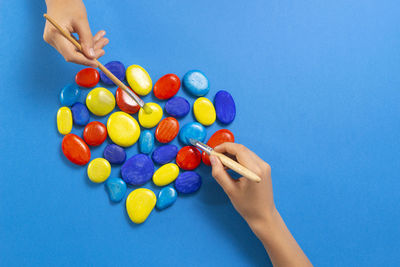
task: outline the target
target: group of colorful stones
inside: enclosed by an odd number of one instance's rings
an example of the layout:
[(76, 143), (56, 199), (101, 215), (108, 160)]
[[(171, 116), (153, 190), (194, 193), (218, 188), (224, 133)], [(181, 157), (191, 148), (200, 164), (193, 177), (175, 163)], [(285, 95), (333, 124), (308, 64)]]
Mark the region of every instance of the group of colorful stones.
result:
[[(61, 90), (60, 99), (62, 105), (57, 114), (57, 126), (60, 134), (65, 135), (62, 141), (62, 151), (67, 159), (76, 165), (87, 165), (87, 177), (94, 183), (104, 183), (111, 201), (119, 202), (125, 197), (128, 185), (141, 186), (150, 180), (157, 186), (162, 187), (157, 197), (151, 189), (139, 188), (132, 191), (126, 199), (126, 210), (133, 223), (143, 223), (155, 206), (161, 210), (171, 206), (177, 198), (178, 193), (187, 194), (196, 192), (201, 187), (201, 176), (194, 171), (202, 161), (207, 165), (211, 165), (208, 156), (189, 144), (189, 137), (204, 142), (206, 138), (206, 126), (212, 125), (216, 119), (223, 124), (229, 124), (234, 120), (236, 113), (235, 101), (227, 91), (218, 91), (214, 98), (214, 103), (204, 96), (209, 92), (209, 83), (207, 78), (201, 71), (195, 70), (187, 72), (182, 79), (182, 87), (191, 95), (197, 97), (193, 105), (193, 112), (197, 122), (191, 122), (180, 127), (178, 120), (186, 116), (191, 110), (189, 102), (183, 97), (175, 96), (181, 87), (181, 81), (176, 74), (166, 74), (157, 81), (153, 87), (152, 81), (147, 71), (137, 64), (126, 68), (120, 61), (112, 61), (105, 66), (121, 80), (126, 79), (130, 87), (137, 95), (144, 96), (153, 91), (154, 96), (160, 100), (165, 101), (164, 111), (169, 115), (163, 119), (163, 109), (156, 103), (147, 103), (153, 112), (147, 113), (141, 108), (121, 88), (117, 89), (115, 95), (104, 87), (96, 87), (87, 94), (86, 104), (79, 102), (81, 88), (93, 88), (101, 81), (108, 85), (115, 85), (106, 75), (92, 68), (84, 68), (76, 74), (75, 83), (68, 85)], [(228, 129), (219, 129), (209, 139), (207, 145), (214, 147), (224, 142), (234, 142), (234, 135)], [(108, 136), (112, 142), (105, 147), (102, 158), (91, 159), (90, 146), (100, 146)], [(138, 140), (140, 153), (126, 159), (126, 148), (134, 145)], [(89, 122), (91, 113), (97, 116), (105, 116), (113, 112), (107, 120), (106, 125), (98, 121)], [(121, 178), (109, 177), (111, 173), (111, 165), (121, 165)], [(84, 126), (83, 138), (71, 133), (73, 125)], [(183, 147), (179, 149), (176, 145), (170, 144), (178, 135)], [(131, 114), (138, 113), (139, 124)], [(113, 113), (116, 103), (120, 110)], [(149, 129), (156, 127), (154, 135)], [(154, 163), (160, 165), (156, 172)], [(160, 145), (155, 147), (156, 139)]]

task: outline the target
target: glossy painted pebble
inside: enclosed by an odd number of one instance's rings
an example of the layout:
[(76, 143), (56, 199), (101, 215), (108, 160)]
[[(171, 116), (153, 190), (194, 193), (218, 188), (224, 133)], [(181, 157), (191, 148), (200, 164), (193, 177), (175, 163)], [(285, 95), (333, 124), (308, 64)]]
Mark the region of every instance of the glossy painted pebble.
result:
[(149, 94), (152, 88), (152, 81), (149, 75), (145, 69), (138, 65), (132, 65), (127, 68), (126, 73), (126, 78), (130, 86), (133, 90), (133, 91), (139, 95), (143, 96)]
[(114, 96), (110, 91), (105, 88), (101, 87), (97, 87), (89, 92), (86, 99), (86, 104), (89, 110), (94, 114), (98, 116), (104, 116), (111, 112), (114, 109), (115, 105), (115, 100)]
[(217, 118), (221, 123), (226, 124), (227, 124), (231, 123), (234, 119), (236, 115), (236, 108), (234, 100), (230, 93), (226, 91), (222, 90), (218, 91), (216, 95), (215, 94), (214, 102), (216, 113)]
[(179, 138), (181, 142), (187, 145), (190, 145), (189, 139), (192, 138), (202, 142), (205, 140), (206, 136), (206, 129), (200, 123), (196, 122), (190, 122), (192, 123), (188, 123), (182, 127), (179, 134)]
[[(221, 130), (216, 131), (210, 138), (207, 143), (207, 145), (213, 148), (214, 148), (219, 145), (226, 142), (233, 142), (235, 141), (233, 133), (227, 129), (219, 129)], [(202, 153), (202, 157), (203, 163), (210, 166), (211, 165), (208, 154), (207, 153), (203, 151)]]
[(62, 107), (58, 110), (57, 115), (57, 126), (59, 133), (65, 135), (70, 133), (72, 129), (73, 122), (72, 118), (72, 114), (71, 110), (67, 107)]
[(154, 145), (154, 138), (153, 133), (149, 130), (143, 130), (141, 134), (139, 140), (139, 148), (140, 152), (145, 154), (149, 154), (152, 152)]
[(175, 118), (171, 117), (167, 117), (162, 120), (158, 125), (155, 132), (155, 136), (157, 140), (161, 143), (166, 143), (170, 142), (178, 135), (179, 131), (179, 123)]
[(161, 119), (163, 115), (163, 113), (162, 109), (158, 104), (154, 103), (146, 103), (147, 107), (148, 106), (152, 109), (152, 113), (146, 113), (142, 107), (139, 111), (139, 115), (138, 116), (140, 125), (145, 128), (151, 128), (157, 125)]
[(96, 86), (99, 81), (100, 77), (100, 75), (98, 71), (96, 69), (92, 68), (86, 68), (81, 70), (76, 74), (75, 78), (75, 82), (80, 86), (83, 87), (88, 88)]
[(136, 120), (130, 115), (122, 111), (118, 111), (111, 114), (107, 121), (107, 128), (108, 134), (111, 140), (116, 144), (120, 146), (127, 147), (132, 145), (138, 141), (140, 134), (140, 127)]
[(120, 88), (119, 87), (116, 91), (116, 101), (119, 108), (123, 111), (130, 114), (134, 114), (138, 112), (140, 108), (140, 107), (136, 102), (136, 101), (131, 98), (127, 93)]
[(63, 138), (62, 145), (62, 150), (67, 159), (74, 163), (78, 165), (83, 165), (87, 164), (90, 160), (90, 156), (91, 156), (90, 150), (86, 143), (78, 136), (74, 134), (68, 134)]
[(154, 171), (154, 165), (150, 157), (144, 154), (137, 154), (129, 159), (122, 165), (121, 170), (122, 179), (128, 184), (133, 185), (140, 185), (145, 183), (152, 178)]
[(119, 202), (123, 199), (125, 195), (127, 190), (127, 186), (125, 182), (122, 179), (113, 177), (108, 179), (105, 184), (106, 188), (107, 191), (111, 201), (115, 202)]
[(121, 164), (125, 162), (126, 158), (126, 153), (124, 149), (124, 148), (114, 144), (110, 144), (106, 146), (103, 153), (103, 157), (107, 160), (112, 164)]
[(96, 158), (89, 163), (87, 170), (87, 174), (90, 180), (95, 183), (101, 183), (103, 182), (110, 176), (111, 172), (111, 166), (109, 162), (106, 159), (102, 158)]
[(86, 143), (91, 146), (98, 146), (102, 144), (105, 140), (107, 137), (107, 131), (106, 126), (102, 123), (98, 121), (93, 121), (86, 125), (83, 132), (83, 137)]
[[(112, 61), (105, 64), (105, 66), (106, 68), (117, 77), (121, 81), (125, 79), (125, 66), (119, 61)], [(113, 81), (106, 76), (104, 72), (101, 71), (100, 73), (100, 77), (102, 82), (108, 85), (114, 85)]]
[(180, 85), (180, 80), (178, 76), (174, 74), (166, 74), (157, 81), (154, 86), (153, 91), (155, 96), (159, 99), (164, 100), (168, 99), (172, 97), (179, 91)]
[(178, 177), (179, 173), (179, 167), (175, 164), (173, 163), (169, 163), (162, 166), (155, 172), (154, 171), (153, 180), (154, 184), (158, 186), (164, 186), (171, 183), (172, 182)]
[(207, 94), (209, 90), (209, 82), (205, 74), (198, 70), (193, 70), (188, 72), (184, 75), (182, 83), (183, 83), (183, 87), (191, 94), (195, 96), (203, 96)]
[(214, 123), (216, 118), (216, 112), (214, 106), (210, 100), (204, 97), (200, 97), (194, 102), (193, 106), (193, 110), (195, 117), (197, 121), (206, 126), (208, 126)]
[(151, 190), (144, 188), (140, 188), (131, 192), (128, 196), (126, 202), (126, 209), (129, 217), (134, 223), (138, 224), (143, 223), (147, 219), (154, 207), (156, 203), (157, 199), (155, 194)]
[(85, 105), (79, 102), (74, 103), (71, 108), (73, 118), (73, 122), (77, 125), (82, 126), (86, 125), (89, 121), (90, 117), (89, 111)]
[(170, 99), (166, 102), (165, 106), (165, 110), (169, 115), (177, 118), (181, 118), (185, 116), (189, 113), (190, 109), (190, 105), (188, 101), (185, 98), (177, 96)]
[(60, 93), (60, 99), (61, 105), (66, 106), (70, 106), (77, 102), (79, 100), (80, 96), (80, 91), (77, 85), (73, 84), (69, 84), (62, 89)]
[(192, 146), (186, 146), (182, 148), (181, 148), (178, 153), (176, 157), (176, 162), (179, 167), (184, 170), (193, 170), (199, 166), (201, 162), (201, 154), (199, 150), (196, 147)]
[(153, 153), (152, 156), (153, 161), (158, 164), (162, 165), (172, 161), (176, 156), (178, 152), (178, 147), (174, 145), (170, 144), (166, 145), (164, 145), (156, 148)]
[(175, 181), (175, 186), (176, 190), (180, 193), (187, 194), (196, 192), (200, 187), (202, 182), (201, 180), (201, 176), (195, 172), (193, 171), (186, 171), (188, 172), (181, 173), (177, 178)]
[(159, 210), (162, 210), (168, 207), (169, 207), (176, 201), (177, 197), (177, 193), (173, 186), (166, 186), (161, 189), (158, 195), (156, 206)]

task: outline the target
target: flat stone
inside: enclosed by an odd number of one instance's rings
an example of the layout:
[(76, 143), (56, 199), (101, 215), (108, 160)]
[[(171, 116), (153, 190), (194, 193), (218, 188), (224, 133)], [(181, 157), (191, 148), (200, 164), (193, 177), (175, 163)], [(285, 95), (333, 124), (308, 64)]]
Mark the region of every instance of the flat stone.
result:
[(183, 86), (187, 92), (188, 92), (194, 96), (203, 96), (207, 94), (209, 90), (209, 83), (208, 79), (205, 75), (205, 74), (198, 70), (191, 70), (186, 73), (183, 78)]
[(162, 120), (161, 121), (158, 125), (155, 132), (155, 136), (157, 140), (161, 143), (168, 143), (170, 142), (178, 135), (179, 131), (179, 123), (175, 118), (171, 117), (167, 117)]
[(107, 180), (105, 184), (106, 189), (108, 193), (109, 197), (112, 202), (120, 202), (125, 196), (127, 190), (127, 186), (125, 182), (120, 178), (116, 178), (115, 177), (107, 179)]
[(107, 121), (107, 128), (108, 134), (111, 140), (116, 144), (124, 147), (128, 147), (136, 143), (139, 138), (140, 134), (140, 127), (135, 118), (128, 114), (122, 111), (118, 111), (111, 114)]
[(87, 88), (93, 87), (97, 85), (99, 81), (100, 77), (100, 75), (98, 71), (96, 69), (92, 68), (86, 68), (81, 70), (76, 74), (75, 79), (75, 81), (79, 86)]
[(111, 172), (111, 166), (109, 162), (106, 159), (102, 158), (96, 158), (91, 161), (88, 166), (87, 170), (87, 174), (90, 180), (95, 183), (101, 183), (105, 181), (110, 176)]
[(184, 170), (193, 170), (197, 168), (200, 165), (202, 157), (200, 152), (196, 147), (192, 146), (186, 146), (182, 148), (181, 148), (178, 153), (176, 157), (176, 162), (179, 167)]
[(73, 163), (79, 165), (83, 165), (87, 164), (90, 160), (90, 156), (91, 156), (90, 150), (86, 143), (78, 136), (74, 134), (68, 134), (64, 136), (62, 143), (62, 150), (67, 159)]
[(105, 88), (101, 87), (97, 87), (97, 88), (91, 90), (88, 94), (86, 98), (86, 105), (89, 110), (95, 115), (100, 116), (104, 116), (110, 113), (114, 109), (115, 105), (115, 100), (114, 96), (110, 91)]
[(235, 102), (233, 98), (229, 92), (222, 90), (217, 92), (214, 99), (214, 102), (216, 113), (217, 120), (224, 124), (228, 124), (232, 122), (235, 118), (236, 114), (236, 107)]
[(174, 145), (170, 144), (166, 145), (164, 145), (159, 147), (155, 149), (152, 155), (152, 158), (155, 163), (162, 165), (172, 161), (176, 156), (178, 152), (178, 147)]
[(178, 177), (179, 173), (179, 168), (176, 164), (172, 163), (169, 163), (162, 166), (156, 171), (154, 172), (153, 177), (153, 183), (158, 186), (163, 186), (167, 185), (171, 183)]
[(122, 164), (125, 162), (126, 158), (126, 154), (125, 149), (115, 144), (109, 144), (109, 146), (108, 144), (104, 150), (103, 155), (103, 157), (106, 159), (112, 164)]
[(71, 109), (74, 123), (79, 126), (84, 126), (89, 122), (90, 116), (89, 111), (85, 105), (79, 102), (77, 102), (72, 105)]
[(71, 106), (75, 103), (79, 101), (80, 95), (81, 94), (79, 89), (77, 85), (73, 84), (69, 84), (63, 88), (60, 93), (60, 97), (59, 98), (62, 106)]
[(163, 187), (159, 192), (156, 204), (157, 209), (162, 210), (167, 208), (171, 206), (176, 201), (177, 197), (177, 193), (174, 187), (172, 186), (165, 186), (167, 187)]
[(72, 129), (73, 124), (72, 113), (70, 109), (70, 108), (64, 106), (59, 109), (57, 113), (57, 127), (60, 134), (65, 135), (70, 133)]
[[(112, 61), (105, 64), (105, 67), (112, 73), (120, 80), (123, 81), (125, 78), (125, 67), (122, 62), (118, 61)], [(108, 85), (114, 85), (114, 82), (106, 76), (106, 74), (101, 71), (100, 73), (100, 77), (102, 82)]]
[(153, 175), (154, 171), (154, 165), (150, 157), (144, 154), (138, 154), (133, 156), (124, 163), (121, 168), (121, 172), (122, 178), (127, 184), (132, 185), (141, 185), (145, 183), (151, 179)]
[(186, 145), (190, 145), (189, 139), (191, 138), (199, 141), (202, 142), (205, 140), (207, 133), (206, 134), (206, 129), (200, 123), (196, 122), (192, 122), (184, 125), (181, 129), (179, 134), (179, 138), (182, 143)]
[(102, 123), (98, 121), (93, 121), (86, 125), (83, 132), (83, 137), (86, 143), (91, 146), (98, 146), (100, 145), (106, 140), (107, 136), (107, 131), (106, 126)]
[(178, 76), (174, 74), (167, 74), (163, 76), (155, 83), (153, 90), (154, 95), (159, 99), (164, 100), (168, 99), (174, 96), (179, 91), (180, 85), (180, 80)]
[(188, 171), (180, 174), (175, 181), (175, 187), (178, 192), (184, 194), (189, 194), (198, 191), (201, 186), (202, 181), (200, 175), (193, 171)]
[(185, 116), (189, 113), (190, 109), (190, 105), (188, 101), (184, 98), (183, 97), (175, 96), (167, 101), (165, 105), (165, 110), (169, 115), (177, 118), (181, 118)]
[(131, 192), (128, 196), (126, 202), (126, 208), (128, 215), (132, 222), (138, 224), (143, 223), (147, 219), (154, 207), (156, 203), (157, 199), (155, 195), (151, 190), (144, 188), (140, 188)]

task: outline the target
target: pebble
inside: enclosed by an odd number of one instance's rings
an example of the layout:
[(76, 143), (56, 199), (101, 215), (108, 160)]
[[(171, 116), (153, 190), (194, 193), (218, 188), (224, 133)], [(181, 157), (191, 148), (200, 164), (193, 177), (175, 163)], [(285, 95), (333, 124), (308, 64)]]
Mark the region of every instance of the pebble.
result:
[(79, 126), (83, 126), (87, 124), (89, 122), (90, 116), (89, 111), (85, 105), (79, 102), (76, 102), (76, 103), (72, 105), (71, 109), (74, 123)]
[(96, 69), (92, 68), (86, 68), (81, 70), (76, 74), (75, 79), (75, 81), (79, 86), (87, 88), (93, 87), (97, 85), (99, 81), (100, 77), (100, 75), (98, 71)]
[(145, 128), (152, 128), (157, 125), (160, 121), (163, 115), (163, 112), (161, 107), (156, 103), (151, 103), (146, 103), (146, 105), (152, 109), (152, 113), (146, 113), (142, 107), (139, 111), (139, 115), (138, 116), (140, 125)]
[(105, 88), (101, 87), (97, 87), (97, 88), (91, 90), (87, 96), (86, 100), (86, 104), (89, 110), (94, 114), (98, 116), (104, 116), (111, 112), (114, 109), (115, 105), (115, 100), (114, 96), (110, 91)]
[(122, 165), (121, 170), (122, 179), (129, 185), (141, 185), (145, 183), (151, 179), (153, 175), (154, 171), (154, 165), (150, 157), (144, 154), (136, 154), (129, 159)]
[(69, 84), (62, 89), (60, 93), (60, 101), (62, 106), (71, 106), (79, 100), (80, 96), (80, 91), (78, 87), (74, 84)]
[(156, 203), (157, 199), (155, 194), (151, 190), (144, 188), (140, 188), (131, 192), (128, 196), (126, 202), (126, 209), (130, 219), (136, 224), (140, 224), (144, 222), (148, 217), (153, 209)]
[(204, 97), (200, 97), (194, 102), (193, 106), (193, 110), (195, 117), (197, 121), (206, 126), (212, 125), (215, 122), (216, 118), (216, 112), (214, 106), (210, 100)]
[[(234, 142), (234, 136), (232, 132), (230, 130), (226, 129), (221, 129), (217, 131), (210, 137), (210, 138), (207, 143), (207, 145), (213, 148), (214, 148), (219, 145), (226, 142)], [(202, 157), (203, 163), (209, 166), (211, 165), (209, 158), (209, 155), (205, 152), (203, 150), (202, 155)]]
[(107, 191), (111, 201), (114, 202), (119, 202), (123, 199), (125, 195), (127, 190), (127, 186), (125, 182), (120, 178), (118, 178), (112, 177), (114, 178), (109, 178), (105, 184), (106, 188)]
[(170, 144), (168, 145), (164, 145), (159, 147), (155, 149), (152, 155), (152, 158), (155, 163), (162, 165), (172, 161), (176, 156), (178, 152), (178, 147), (174, 145)]
[(164, 100), (168, 99), (174, 96), (179, 91), (180, 85), (180, 80), (178, 76), (174, 74), (166, 74), (157, 81), (154, 86), (153, 91), (154, 95), (159, 99)]
[(152, 88), (152, 81), (149, 75), (145, 69), (138, 65), (132, 65), (127, 68), (126, 73), (126, 77), (129, 84), (133, 91), (139, 95), (144, 96), (150, 93), (150, 92)]
[(79, 165), (83, 165), (87, 164), (90, 160), (90, 156), (91, 156), (90, 150), (86, 143), (78, 136), (74, 134), (68, 134), (64, 136), (62, 143), (62, 150), (67, 159), (71, 161), (73, 163)]
[(201, 180), (201, 176), (195, 172), (193, 171), (186, 171), (188, 172), (181, 173), (177, 178), (175, 181), (175, 186), (176, 190), (180, 193), (186, 194), (193, 193), (199, 190), (200, 187), (202, 182)]
[(169, 115), (177, 118), (181, 118), (185, 116), (189, 113), (190, 109), (190, 105), (188, 101), (185, 98), (177, 96), (170, 99), (166, 102), (165, 106), (165, 110)]
[(189, 139), (192, 138), (202, 142), (205, 140), (207, 133), (206, 134), (206, 129), (200, 123), (196, 122), (190, 122), (192, 123), (188, 123), (182, 127), (179, 134), (179, 138), (181, 142), (187, 145), (190, 145)]
[(135, 118), (128, 114), (122, 111), (118, 111), (111, 114), (107, 121), (107, 128), (108, 134), (111, 140), (116, 144), (124, 147), (128, 147), (136, 143), (139, 138), (140, 134), (140, 127)]
[(124, 149), (124, 148), (114, 144), (108, 144), (105, 148), (103, 153), (103, 157), (107, 160), (112, 164), (121, 164), (125, 162), (126, 158), (126, 153)]
[[(119, 61), (112, 61), (105, 64), (105, 67), (119, 79), (119, 80), (123, 81), (125, 78), (125, 66)], [(107, 77), (105, 73), (101, 71), (100, 73), (100, 77), (102, 82), (108, 85), (114, 85), (114, 82), (110, 79)]]
[(111, 166), (109, 162), (106, 159), (102, 158), (96, 158), (91, 161), (88, 166), (87, 170), (87, 174), (90, 180), (95, 183), (101, 183), (105, 181), (110, 176), (111, 172)]
[(234, 100), (230, 93), (226, 91), (222, 90), (221, 90), (216, 93), (214, 100), (214, 103), (216, 111), (216, 116), (219, 121), (224, 124), (228, 124), (232, 122), (234, 119), (236, 115), (236, 108)]
[(129, 114), (134, 114), (138, 112), (140, 108), (140, 107), (136, 102), (136, 101), (131, 98), (125, 91), (120, 88), (119, 87), (116, 91), (116, 101), (119, 108), (123, 111)]
[(192, 146), (186, 146), (182, 148), (181, 148), (178, 153), (176, 157), (176, 162), (179, 167), (184, 170), (193, 170), (197, 168), (200, 165), (202, 157), (200, 152), (196, 147)]
[(191, 94), (195, 96), (202, 96), (206, 95), (209, 91), (209, 82), (205, 74), (198, 70), (191, 70), (186, 73), (183, 78), (183, 87)]
[(102, 123), (98, 121), (93, 121), (86, 125), (83, 132), (83, 137), (86, 143), (91, 146), (98, 146), (100, 145), (106, 140), (107, 136), (107, 131), (106, 126)]
[(171, 183), (178, 177), (179, 173), (179, 168), (176, 164), (172, 163), (169, 163), (162, 166), (155, 172), (154, 171), (153, 180), (154, 184), (158, 186), (163, 186), (167, 185)]
[(166, 186), (161, 189), (158, 195), (157, 201), (156, 204), (157, 209), (162, 210), (169, 207), (176, 201), (177, 197), (177, 193), (173, 186)]
[(73, 122), (72, 118), (72, 114), (71, 110), (67, 107), (64, 106), (59, 109), (57, 113), (57, 128), (60, 134), (65, 135), (70, 133), (72, 129)]
[(162, 120), (158, 125), (155, 132), (155, 136), (157, 140), (161, 143), (166, 143), (170, 142), (178, 135), (179, 131), (179, 123), (175, 118), (171, 117), (167, 117)]
[(145, 154), (149, 154), (152, 152), (154, 145), (154, 137), (151, 131), (149, 130), (143, 130), (140, 136), (139, 141), (139, 148), (140, 152)]

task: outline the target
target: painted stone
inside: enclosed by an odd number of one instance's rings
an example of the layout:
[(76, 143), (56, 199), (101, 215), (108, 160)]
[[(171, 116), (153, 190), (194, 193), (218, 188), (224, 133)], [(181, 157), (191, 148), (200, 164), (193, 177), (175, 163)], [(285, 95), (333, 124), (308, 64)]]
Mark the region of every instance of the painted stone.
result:
[(222, 90), (219, 90), (215, 96), (214, 101), (215, 108), (216, 112), (216, 116), (219, 121), (224, 124), (228, 124), (232, 122), (235, 118), (236, 114), (236, 108), (234, 100), (230, 93), (226, 91)]
[(166, 186), (161, 189), (158, 195), (157, 201), (156, 204), (157, 209), (162, 210), (169, 207), (176, 201), (177, 197), (177, 193), (174, 187), (172, 186)]
[(140, 125), (145, 128), (152, 128), (158, 124), (161, 119), (163, 115), (163, 112), (161, 107), (156, 103), (146, 103), (146, 105), (152, 109), (152, 113), (146, 113), (142, 107), (139, 111), (139, 115), (138, 116)]
[(116, 91), (116, 101), (119, 108), (123, 111), (129, 114), (134, 114), (138, 112), (140, 108), (140, 107), (125, 91), (120, 88), (119, 87)]
[(202, 142), (205, 140), (207, 133), (206, 134), (206, 129), (200, 123), (196, 122), (190, 122), (192, 123), (188, 123), (182, 127), (180, 131), (179, 136), (180, 141), (186, 145), (190, 145), (189, 139), (192, 138)]
[(214, 106), (210, 100), (204, 97), (200, 97), (194, 102), (193, 106), (193, 110), (195, 117), (197, 121), (206, 126), (208, 126), (214, 123), (216, 119), (216, 112)]
[(176, 156), (178, 152), (178, 147), (174, 145), (170, 144), (166, 145), (164, 145), (156, 148), (153, 153), (152, 156), (153, 161), (158, 164), (162, 165), (172, 161)]
[(64, 106), (59, 109), (57, 113), (57, 127), (60, 134), (65, 135), (70, 133), (72, 129), (73, 122), (72, 118), (72, 114), (71, 110), (67, 107)]
[(60, 93), (60, 101), (62, 106), (71, 106), (75, 103), (79, 101), (80, 95), (81, 94), (79, 89), (77, 85), (73, 84), (69, 84), (63, 88)]
[(120, 146), (128, 147), (136, 143), (139, 138), (140, 134), (140, 127), (136, 120), (130, 115), (122, 111), (118, 111), (111, 114), (107, 121), (107, 128), (108, 134), (111, 140), (116, 144)]
[(168, 100), (165, 105), (165, 112), (171, 116), (178, 118), (181, 118), (185, 116), (189, 113), (190, 109), (190, 104), (185, 98), (177, 96)]
[(86, 143), (91, 146), (98, 146), (100, 145), (106, 140), (107, 136), (107, 131), (106, 126), (102, 123), (98, 121), (93, 121), (86, 125), (83, 132), (83, 137)]
[(144, 188), (140, 188), (131, 192), (128, 196), (126, 202), (126, 208), (128, 215), (132, 222), (139, 224), (143, 223), (147, 219), (151, 212), (153, 210), (157, 200), (156, 195), (151, 190)]
[(98, 71), (96, 69), (92, 68), (86, 68), (81, 70), (76, 74), (75, 79), (75, 81), (79, 86), (87, 88), (93, 87), (97, 85), (99, 81), (100, 77), (100, 75)]
[(165, 100), (170, 98), (174, 96), (179, 91), (180, 85), (180, 80), (178, 76), (174, 74), (166, 74), (157, 81), (154, 86), (153, 90), (154, 94), (158, 99)]
[(132, 65), (127, 68), (126, 73), (126, 78), (130, 86), (133, 90), (133, 91), (139, 95), (144, 96), (150, 93), (150, 92), (152, 88), (152, 81), (149, 75), (145, 69), (138, 65)]
[(201, 162), (202, 157), (200, 152), (196, 147), (192, 146), (186, 146), (182, 148), (181, 148), (178, 153), (176, 157), (176, 162), (179, 167), (184, 170), (193, 170), (199, 166)]
[(188, 172), (181, 173), (177, 178), (175, 181), (175, 186), (176, 190), (180, 193), (187, 194), (193, 193), (199, 190), (200, 187), (202, 182), (201, 177), (200, 175), (193, 171), (186, 171)]
[(153, 179), (154, 184), (158, 186), (164, 186), (169, 184), (175, 180), (178, 177), (179, 173), (179, 168), (176, 164), (172, 163), (169, 163), (162, 166), (156, 171), (154, 172)]
[(140, 152), (145, 154), (149, 154), (152, 152), (154, 145), (154, 137), (151, 131), (149, 130), (143, 130), (141, 134), (139, 140), (139, 148)]
[(125, 182), (122, 179), (113, 177), (107, 180), (105, 184), (109, 197), (112, 202), (120, 202), (125, 196), (127, 190), (127, 186)]
[(111, 112), (114, 109), (115, 105), (115, 100), (114, 96), (110, 91), (105, 88), (101, 87), (97, 87), (97, 88), (91, 90), (87, 96), (86, 100), (86, 104), (89, 110), (94, 114), (98, 116), (104, 116)]
[[(112, 61), (105, 64), (105, 67), (119, 79), (119, 80), (123, 81), (125, 78), (125, 66), (119, 61)], [(102, 82), (108, 85), (114, 85), (114, 82), (110, 79), (107, 77), (105, 73), (101, 71), (100, 73), (100, 77)]]
[(162, 120), (158, 125), (155, 132), (155, 136), (157, 140), (161, 143), (166, 143), (170, 142), (178, 135), (179, 131), (179, 123), (175, 118), (171, 117), (167, 117)]
[(78, 136), (74, 134), (68, 134), (64, 136), (62, 143), (62, 150), (67, 159), (71, 161), (73, 163), (79, 165), (83, 165), (87, 164), (90, 160), (90, 156), (91, 156), (90, 150), (86, 143)]
[(124, 148), (114, 144), (110, 144), (106, 146), (103, 153), (103, 157), (107, 160), (112, 164), (121, 164), (125, 162), (126, 158), (126, 153), (124, 149)]
[[(221, 129), (217, 131), (216, 131), (210, 138), (207, 143), (207, 145), (213, 148), (214, 148), (219, 145), (226, 142), (233, 142), (235, 141), (233, 133), (230, 130), (226, 129)], [(203, 150), (202, 155), (202, 159), (203, 163), (209, 166), (211, 165), (209, 158), (209, 155), (205, 152)]]
[(87, 174), (90, 180), (95, 183), (101, 183), (103, 182), (110, 176), (111, 172), (111, 166), (109, 162), (106, 159), (102, 158), (96, 158), (91, 161), (88, 166), (87, 170)]
[(79, 126), (83, 126), (87, 124), (89, 122), (90, 116), (89, 111), (85, 105), (79, 102), (76, 102), (76, 103), (72, 105), (71, 109), (74, 123)]
[(192, 70), (187, 72), (184, 76), (182, 81), (183, 87), (184, 88), (191, 94), (195, 96), (203, 96), (207, 94), (209, 90), (209, 83), (208, 79), (205, 75), (205, 74), (198, 70)]
[(151, 179), (153, 175), (154, 171), (154, 165), (150, 157), (144, 154), (137, 154), (129, 159), (122, 165), (121, 170), (122, 179), (129, 185), (141, 185), (145, 183)]

